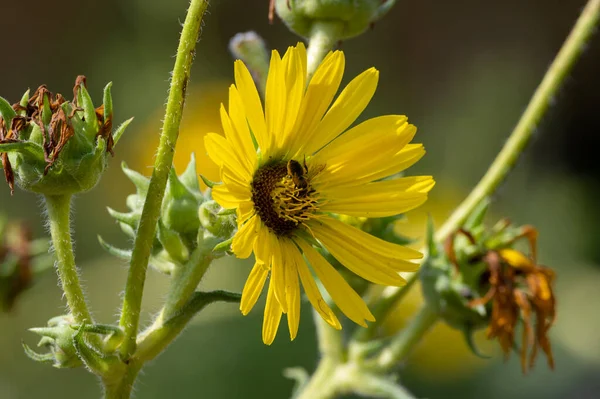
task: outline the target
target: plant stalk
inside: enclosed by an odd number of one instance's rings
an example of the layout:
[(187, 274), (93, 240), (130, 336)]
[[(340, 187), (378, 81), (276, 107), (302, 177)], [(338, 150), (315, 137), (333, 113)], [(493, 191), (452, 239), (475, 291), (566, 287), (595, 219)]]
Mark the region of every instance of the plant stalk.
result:
[(174, 67), (164, 121), (154, 168), (136, 236), (127, 281), (121, 313), (120, 325), (125, 333), (125, 340), (120, 350), (123, 358), (127, 359), (135, 352), (143, 292), (149, 258), (167, 182), (172, 163), (184, 106), (186, 92), (202, 20), (209, 2), (205, 0), (192, 0), (183, 26)]
[(92, 323), (93, 319), (89, 311), (80, 281), (77, 268), (75, 262), (70, 227), (70, 209), (71, 195), (45, 196), (53, 246), (57, 257), (57, 269), (64, 295), (67, 301), (68, 307), (74, 318), (76, 323)]

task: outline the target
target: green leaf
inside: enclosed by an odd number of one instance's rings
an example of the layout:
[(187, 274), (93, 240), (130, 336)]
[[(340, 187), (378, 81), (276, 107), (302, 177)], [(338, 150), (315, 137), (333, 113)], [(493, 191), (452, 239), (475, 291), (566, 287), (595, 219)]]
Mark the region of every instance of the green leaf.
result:
[(489, 208), (490, 202), (489, 198), (487, 197), (480, 201), (469, 215), (464, 224), (464, 228), (468, 231), (470, 231), (475, 228), (481, 225)]

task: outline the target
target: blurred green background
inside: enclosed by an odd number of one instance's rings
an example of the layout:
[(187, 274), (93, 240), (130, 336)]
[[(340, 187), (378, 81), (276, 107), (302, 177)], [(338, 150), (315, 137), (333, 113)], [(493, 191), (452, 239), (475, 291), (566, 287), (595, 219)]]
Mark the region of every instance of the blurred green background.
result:
[[(388, 113), (405, 113), (419, 128), (416, 141), (425, 143), (428, 153), (410, 174), (432, 174), (438, 182), (427, 205), (409, 214), (405, 232), (422, 238), (425, 212), (432, 212), (439, 225), (479, 178), (502, 145), (582, 8), (585, 1), (511, 0), (399, 1), (390, 14), (364, 35), (341, 44), (347, 56), (345, 82), (366, 68), (376, 66), (381, 72), (379, 90), (362, 118)], [(550, 373), (542, 357), (529, 375), (522, 376), (516, 355), (505, 364), (493, 345), (483, 346), (494, 359), (481, 361), (470, 354), (460, 336), (442, 327), (436, 329), (400, 368), (403, 382), (419, 398), (596, 398), (600, 389), (600, 312), (599, 183), (600, 165), (597, 161), (600, 100), (600, 35), (596, 35), (536, 132), (535, 138), (516, 170), (496, 194), (493, 212), (497, 217), (507, 216), (517, 224), (533, 224), (539, 228), (541, 262), (557, 269), (558, 320), (551, 333), (558, 368)], [(95, 315), (103, 322), (115, 322), (126, 274), (126, 264), (105, 254), (97, 243), (97, 234), (122, 247), (130, 244), (104, 207), (125, 210), (124, 197), (134, 190), (118, 167), (122, 161), (146, 174), (150, 173), (180, 27), (188, 0), (65, 0), (60, 2), (28, 1), (1, 1), (4, 61), (0, 65), (0, 95), (15, 103), (25, 90), (46, 83), (51, 91), (69, 94), (77, 74), (86, 74), (92, 96), (99, 104), (102, 88), (109, 81), (114, 81), (115, 124), (131, 116), (136, 118), (119, 147), (108, 171), (94, 191), (77, 197), (75, 204), (76, 255)], [(261, 311), (242, 318), (234, 305), (215, 305), (200, 315), (168, 351), (146, 367), (137, 386), (138, 398), (288, 398), (293, 383), (281, 376), (284, 367), (303, 366), (311, 372), (316, 363), (316, 348), (310, 312), (305, 304), (299, 336), (292, 344), (282, 330), (272, 347), (264, 347), (260, 339)], [(198, 47), (176, 164), (181, 172), (192, 150), (199, 154), (201, 172), (214, 177), (214, 167), (208, 164), (202, 145), (202, 133), (218, 130), (218, 108), (233, 78), (233, 64), (226, 45), (236, 32), (254, 30), (265, 37), (270, 47), (282, 50), (299, 40), (278, 21), (269, 26), (267, 19), (268, 1), (225, 0), (212, 2)], [(65, 311), (55, 275), (49, 271), (21, 298), (11, 315), (0, 314), (0, 399), (59, 398), (67, 399), (100, 397), (98, 382), (84, 370), (59, 370), (27, 360), (21, 348), (22, 340), (33, 346), (38, 338), (26, 329), (44, 325), (49, 318)], [(38, 236), (45, 234), (39, 198), (18, 190), (11, 199), (8, 188), (0, 184), (0, 212), (28, 221)], [(250, 264), (229, 259), (214, 264), (201, 288), (241, 290)], [(146, 323), (164, 298), (167, 279), (150, 271), (145, 295)], [(398, 328), (419, 301), (415, 295), (387, 327)]]

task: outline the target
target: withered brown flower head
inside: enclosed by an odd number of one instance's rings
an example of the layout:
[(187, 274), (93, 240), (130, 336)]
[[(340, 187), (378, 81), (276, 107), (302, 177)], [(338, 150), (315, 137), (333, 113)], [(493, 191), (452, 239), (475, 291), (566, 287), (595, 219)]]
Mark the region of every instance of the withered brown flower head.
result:
[[(86, 78), (78, 75), (73, 91), (74, 97), (70, 103), (60, 94), (52, 94), (45, 85), (40, 86), (30, 97), (12, 105), (13, 115), (8, 124), (4, 118), (0, 118), (0, 145), (12, 144), (22, 150), (35, 151), (35, 148), (41, 148), (43, 152), (43, 176), (46, 176), (67, 145), (76, 134), (76, 125), (86, 124), (87, 131), (97, 132), (95, 136), (101, 136), (106, 142), (106, 151), (111, 153), (114, 142), (112, 135), (112, 111), (105, 117), (104, 104), (96, 109), (94, 114), (84, 111), (84, 104), (79, 104), (83, 97), (82, 92), (85, 88)], [(15, 175), (9, 157), (9, 153), (1, 153), (2, 163), (6, 180), (10, 186), (11, 194), (14, 190)], [(37, 143), (33, 137), (40, 137), (31, 130), (34, 125), (41, 133), (41, 139)], [(25, 147), (28, 142), (30, 147)], [(89, 117), (95, 114), (94, 118)], [(76, 113), (81, 114), (76, 117)]]
[(483, 258), (487, 268), (487, 272), (483, 276), (482, 286), (489, 287), (484, 296), (471, 302), (471, 306), (491, 304), (491, 314), (487, 334), (490, 339), (497, 338), (507, 359), (516, 345), (515, 338), (519, 321), (522, 325), (522, 331), (520, 352), (522, 369), (525, 374), (533, 366), (540, 346), (546, 355), (549, 367), (554, 369), (554, 361), (548, 332), (555, 320), (556, 314), (556, 302), (552, 285), (556, 276), (551, 269), (537, 264), (536, 258), (535, 241), (536, 232), (532, 228), (524, 229), (530, 238), (532, 255), (528, 256), (514, 249), (508, 248), (488, 251)]

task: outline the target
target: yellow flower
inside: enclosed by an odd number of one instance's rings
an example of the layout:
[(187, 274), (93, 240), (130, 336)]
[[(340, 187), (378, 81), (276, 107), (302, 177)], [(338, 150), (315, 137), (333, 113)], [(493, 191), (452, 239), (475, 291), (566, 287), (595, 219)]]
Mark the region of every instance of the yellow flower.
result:
[(345, 61), (343, 53), (338, 50), (327, 55), (307, 85), (306, 49), (302, 43), (289, 48), (282, 59), (277, 51), (272, 52), (266, 87), (265, 109), (248, 70), (241, 60), (235, 61), (235, 85), (230, 85), (228, 113), (221, 105), (221, 117), (225, 136), (210, 132), (204, 140), (208, 154), (219, 167), (222, 184), (214, 187), (211, 195), (222, 207), (237, 210), (238, 231), (233, 240), (232, 249), (238, 258), (247, 258), (254, 252), (256, 261), (243, 290), (240, 308), (245, 316), (255, 305), (270, 272), (271, 277), (266, 300), (262, 336), (266, 344), (273, 343), (282, 315), (286, 313), (291, 340), (297, 335), (300, 313), (300, 281), (311, 304), (327, 323), (337, 329), (342, 328), (339, 320), (323, 299), (310, 270), (310, 266), (340, 310), (351, 320), (362, 326), (375, 319), (362, 299), (314, 247), (323, 247), (349, 270), (373, 283), (398, 286), (405, 283), (399, 272), (416, 270), (418, 265), (409, 261), (423, 257), (418, 251), (381, 240), (343, 222), (331, 215), (338, 214), (360, 217), (384, 217), (403, 213), (422, 204), (435, 183), (430, 176), (406, 177), (381, 180), (405, 170), (425, 154), (422, 144), (409, 144), (416, 132), (416, 127), (408, 123), (406, 116), (390, 115), (370, 119), (347, 130), (368, 104), (377, 87), (378, 71), (372, 67), (352, 80), (330, 106), (342, 79)]

